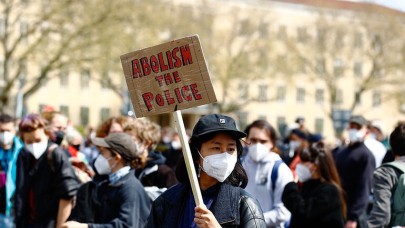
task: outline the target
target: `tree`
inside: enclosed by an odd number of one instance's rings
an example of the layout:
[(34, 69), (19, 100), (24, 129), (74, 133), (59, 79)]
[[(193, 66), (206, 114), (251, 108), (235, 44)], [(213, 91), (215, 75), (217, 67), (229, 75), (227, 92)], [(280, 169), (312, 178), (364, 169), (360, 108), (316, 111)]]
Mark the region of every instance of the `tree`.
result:
[[(325, 84), (328, 95), (328, 104), (323, 108), (333, 122), (333, 114), (335, 110), (347, 110), (351, 113), (355, 112), (362, 95), (366, 92), (377, 89), (384, 95), (385, 100), (391, 98), (397, 84), (403, 84), (404, 79), (400, 72), (404, 69), (405, 51), (405, 40), (403, 40), (403, 17), (386, 13), (382, 15), (370, 11), (352, 12), (352, 17), (340, 14), (327, 14), (320, 11), (318, 18), (313, 25), (316, 35), (311, 37), (304, 43), (296, 43), (290, 46), (289, 53), (295, 61), (293, 62), (297, 69), (301, 65), (305, 68), (308, 79), (314, 81), (320, 80)], [(342, 99), (343, 91), (347, 93), (352, 93), (351, 99), (344, 103)], [(340, 85), (344, 82), (353, 82), (355, 90), (346, 89), (347, 85)], [(342, 129), (335, 129), (335, 134), (339, 135)]]

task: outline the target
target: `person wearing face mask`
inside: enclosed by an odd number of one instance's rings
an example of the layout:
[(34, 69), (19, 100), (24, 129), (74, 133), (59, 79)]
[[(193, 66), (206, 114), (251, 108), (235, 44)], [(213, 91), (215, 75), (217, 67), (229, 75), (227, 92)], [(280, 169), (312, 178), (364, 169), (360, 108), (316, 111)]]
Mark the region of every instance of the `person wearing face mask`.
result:
[(289, 144), (290, 148), (290, 154), (291, 160), (288, 164), (293, 174), (295, 180), (297, 176), (295, 172), (296, 165), (300, 162), (300, 155), (303, 150), (308, 147), (309, 143), (308, 141), (309, 135), (306, 133), (297, 128), (292, 130), (289, 136), (289, 140), (290, 140)]
[(42, 117), (46, 119), (48, 122), (48, 127), (50, 131), (51, 135), (50, 136), (51, 141), (55, 143), (59, 146), (61, 146), (62, 142), (65, 137), (66, 132), (68, 127), (68, 118), (60, 112), (56, 111), (47, 111), (49, 112), (44, 112), (42, 113)]
[(194, 164), (198, 177), (204, 204), (196, 207), (186, 169), (186, 166), (184, 162), (179, 163), (176, 170), (176, 174), (180, 183), (167, 190), (154, 201), (151, 210), (146, 227), (266, 227), (263, 215), (259, 203), (249, 194), (243, 189), (247, 183), (247, 176), (240, 162), (240, 158), (243, 149), (240, 139), (245, 137), (245, 133), (238, 130), (234, 120), (230, 117), (218, 114), (211, 114), (200, 118), (195, 126), (189, 143)]
[(265, 120), (256, 120), (245, 128), (247, 148), (247, 155), (242, 164), (246, 171), (249, 181), (246, 190), (248, 192), (258, 199), (259, 202), (263, 211), (267, 227), (284, 227), (286, 222), (290, 219), (290, 212), (286, 209), (281, 200), (281, 195), (285, 185), (293, 180), (293, 176), (291, 171), (287, 165), (282, 160), (278, 153), (276, 153), (277, 149), (274, 145), (276, 145), (277, 138), (275, 129)]
[(20, 152), (23, 148), (23, 144), (20, 139), (16, 135), (16, 127), (14, 118), (6, 114), (0, 114), (0, 159), (1, 163), (0, 172), (0, 214), (4, 215), (8, 217), (12, 216), (11, 210), (12, 212), (13, 204), (12, 197), (15, 191), (16, 180), (17, 160), (18, 156)]
[(71, 211), (73, 204), (73, 199), (79, 186), (78, 181), (67, 156), (64, 151), (49, 140), (49, 133), (46, 128), (47, 125), (46, 120), (37, 114), (29, 114), (22, 119), (19, 125), (19, 131), (21, 138), (25, 144), (25, 149), (19, 153), (17, 164), (17, 178), (15, 196), (15, 217), (16, 227), (60, 227), (67, 219)]
[(353, 116), (349, 119), (348, 130), (348, 137), (350, 141), (349, 145), (338, 149), (335, 153), (335, 162), (342, 184), (342, 186), (346, 193), (347, 211), (347, 221), (345, 226), (346, 228), (367, 227), (367, 209), (369, 201), (369, 196), (371, 192), (373, 173), (376, 166), (375, 163), (375, 159), (373, 155), (364, 143), (365, 136), (367, 131), (366, 126), (367, 123), (363, 116)]
[(289, 228), (302, 227), (317, 227), (340, 228), (344, 228), (344, 217), (346, 213), (346, 205), (343, 190), (341, 187), (339, 178), (331, 153), (327, 151), (323, 143), (319, 142), (311, 145), (308, 149), (304, 149), (300, 155), (301, 161), (296, 168), (296, 172), (298, 176), (298, 180), (303, 184), (299, 188), (296, 182), (291, 182), (286, 185), (282, 194), (282, 200), (284, 204), (290, 211), (292, 215)]
[(94, 208), (95, 216), (90, 223), (87, 218), (80, 223), (76, 221), (71, 221), (67, 222), (62, 226), (63, 228), (98, 227), (143, 227), (147, 219), (150, 209), (150, 201), (140, 182), (135, 176), (134, 169), (139, 167), (140, 157), (146, 152), (139, 145), (135, 143), (131, 136), (125, 133), (112, 133), (104, 138), (93, 138), (92, 143), (99, 147), (100, 155), (96, 161), (95, 166), (99, 173), (108, 174), (108, 179), (98, 184), (97, 189), (97, 195), (98, 205)]
[(367, 132), (365, 138), (364, 143), (366, 146), (372, 153), (375, 159), (376, 163), (376, 168), (380, 167), (385, 156), (387, 152), (387, 150), (383, 144), (375, 138), (375, 136), (373, 132), (372, 134), (371, 127), (371, 122), (368, 122), (367, 127)]

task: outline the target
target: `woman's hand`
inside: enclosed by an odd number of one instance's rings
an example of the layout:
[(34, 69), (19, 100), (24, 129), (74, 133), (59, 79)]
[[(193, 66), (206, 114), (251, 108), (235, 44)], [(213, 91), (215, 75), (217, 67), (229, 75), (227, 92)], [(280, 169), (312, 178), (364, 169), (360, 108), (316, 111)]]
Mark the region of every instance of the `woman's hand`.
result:
[(67, 222), (63, 224), (62, 224), (61, 228), (88, 228), (88, 225), (83, 223), (81, 223), (74, 221), (69, 221)]
[(195, 216), (194, 221), (196, 225), (200, 228), (207, 227), (221, 227), (220, 225), (210, 210), (209, 211), (203, 203), (202, 205), (195, 207)]

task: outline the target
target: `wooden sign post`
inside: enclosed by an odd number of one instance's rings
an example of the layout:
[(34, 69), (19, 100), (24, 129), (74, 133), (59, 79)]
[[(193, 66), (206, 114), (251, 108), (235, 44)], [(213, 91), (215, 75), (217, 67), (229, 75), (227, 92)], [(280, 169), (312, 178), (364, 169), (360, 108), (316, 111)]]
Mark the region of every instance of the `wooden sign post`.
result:
[(172, 112), (181, 141), (183, 148), (183, 153), (196, 205), (203, 204), (202, 198), (189, 146), (186, 137), (185, 129), (181, 114), (181, 110), (206, 104), (216, 102), (216, 97), (212, 85), (198, 36), (194, 35), (151, 47), (125, 54), (121, 56), (121, 61), (123, 68), (126, 81), (135, 113), (135, 117), (140, 117)]

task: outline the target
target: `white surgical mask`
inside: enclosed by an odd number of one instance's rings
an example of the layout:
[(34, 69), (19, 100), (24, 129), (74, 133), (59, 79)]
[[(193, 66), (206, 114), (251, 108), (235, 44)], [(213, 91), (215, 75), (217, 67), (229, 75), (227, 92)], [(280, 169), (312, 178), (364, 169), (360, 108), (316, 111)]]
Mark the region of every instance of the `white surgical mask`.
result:
[(0, 143), (3, 145), (10, 145), (12, 143), (14, 136), (14, 134), (8, 131), (5, 131), (0, 133)]
[(375, 133), (371, 133), (370, 136), (372, 139), (376, 139), (377, 141), (377, 135)]
[(298, 177), (299, 182), (303, 183), (311, 179), (312, 178), (312, 174), (310, 170), (307, 166), (304, 165), (299, 163), (298, 165), (297, 163), (296, 169), (295, 171)]
[(237, 161), (237, 157), (232, 155), (227, 152), (223, 152), (223, 153), (212, 155), (207, 156), (204, 158), (200, 155), (203, 160), (203, 166), (202, 168), (206, 174), (216, 179), (220, 182), (223, 182), (232, 172), (234, 168)]
[(266, 146), (265, 145), (260, 143), (256, 143), (256, 144), (251, 145), (248, 147), (248, 151), (249, 155), (252, 160), (257, 162), (262, 160), (263, 159), (269, 154), (270, 150), (270, 148)]
[(181, 149), (181, 142), (176, 140), (171, 142), (171, 147), (172, 145), (173, 149), (177, 150)]
[(364, 132), (356, 129), (349, 129), (348, 132), (348, 134), (350, 142), (358, 142), (363, 141), (364, 135), (365, 135)]
[(107, 159), (104, 156), (100, 155), (95, 159), (94, 166), (96, 170), (99, 175), (106, 175), (111, 174), (111, 169), (108, 162), (111, 158)]
[(36, 158), (34, 159), (39, 159), (41, 156), (46, 150), (48, 144), (48, 140), (45, 140), (37, 143), (27, 144), (25, 146), (28, 151)]
[(300, 147), (301, 146), (301, 142), (299, 141), (290, 141), (289, 145), (290, 149), (294, 150), (294, 151)]

